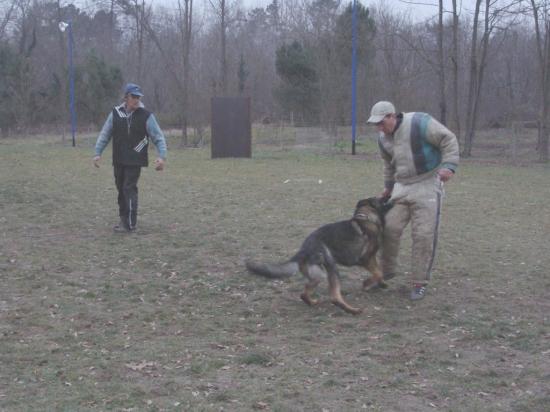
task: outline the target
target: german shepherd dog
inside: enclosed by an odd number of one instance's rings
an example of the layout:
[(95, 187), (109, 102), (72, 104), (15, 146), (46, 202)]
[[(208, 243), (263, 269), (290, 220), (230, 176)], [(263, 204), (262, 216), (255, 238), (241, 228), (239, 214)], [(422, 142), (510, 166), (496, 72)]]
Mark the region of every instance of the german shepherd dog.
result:
[(247, 261), (246, 266), (249, 271), (255, 274), (274, 279), (290, 277), (300, 271), (307, 280), (304, 291), (300, 297), (307, 305), (314, 305), (319, 302), (310, 296), (320, 282), (323, 275), (328, 277), (330, 301), (350, 314), (358, 314), (363, 310), (351, 306), (343, 299), (340, 286), (340, 277), (337, 264), (345, 266), (362, 266), (373, 275), (363, 282), (363, 289), (367, 290), (375, 286), (387, 287), (383, 280), (383, 275), (379, 267), (376, 256), (378, 250), (381, 244), (381, 239), (385, 222), (385, 215), (392, 205), (379, 198), (372, 197), (367, 199), (360, 200), (357, 204), (352, 219), (328, 224), (317, 229), (306, 238), (298, 252), (286, 262), (275, 264)]

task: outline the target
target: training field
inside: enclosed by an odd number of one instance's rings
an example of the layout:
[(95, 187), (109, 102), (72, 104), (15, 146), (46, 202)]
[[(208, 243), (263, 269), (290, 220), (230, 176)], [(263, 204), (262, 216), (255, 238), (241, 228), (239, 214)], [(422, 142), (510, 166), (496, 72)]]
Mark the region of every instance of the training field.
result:
[[(328, 302), (326, 282), (317, 289), (323, 302), (315, 308), (308, 307), (298, 298), (304, 285), (301, 276), (273, 282), (247, 274), (242, 264), (246, 258), (281, 261), (295, 253), (306, 235), (322, 224), (349, 218), (358, 199), (381, 192), (381, 163), (372, 142), (363, 143), (354, 157), (328, 146), (257, 145), (252, 159), (210, 159), (209, 148), (179, 150), (171, 140), (167, 169), (161, 173), (145, 168), (140, 181), (139, 232), (127, 236), (111, 232), (118, 217), (109, 148), (99, 170), (90, 165), (95, 137), (90, 135), (73, 148), (53, 138), (0, 139), (0, 411), (252, 411), (547, 411), (550, 399), (550, 168), (540, 165), (510, 165), (504, 156), (465, 161), (446, 190), (438, 254), (427, 298), (411, 304), (406, 275), (393, 279), (387, 291), (361, 292), (362, 271), (358, 268), (343, 270), (342, 288), (348, 303), (365, 309), (360, 316), (349, 315)], [(403, 270), (407, 270), (410, 241), (405, 240), (402, 252)]]

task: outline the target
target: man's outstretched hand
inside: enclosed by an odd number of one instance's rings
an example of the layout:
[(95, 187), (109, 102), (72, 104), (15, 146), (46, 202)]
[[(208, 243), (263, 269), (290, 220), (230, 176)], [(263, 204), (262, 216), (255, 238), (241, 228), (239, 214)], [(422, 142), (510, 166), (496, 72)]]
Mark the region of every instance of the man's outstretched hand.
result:
[(155, 169), (156, 171), (160, 171), (164, 170), (165, 164), (165, 160), (160, 157), (155, 160)]
[(450, 180), (454, 173), (453, 174), (452, 170), (446, 168), (442, 168), (437, 171), (439, 177), (442, 182), (446, 182)]

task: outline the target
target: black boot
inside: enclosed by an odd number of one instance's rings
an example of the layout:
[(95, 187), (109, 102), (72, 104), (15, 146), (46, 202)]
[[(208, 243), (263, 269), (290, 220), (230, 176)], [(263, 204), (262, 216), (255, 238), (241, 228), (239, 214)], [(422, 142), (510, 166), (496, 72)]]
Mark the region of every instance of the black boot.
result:
[(118, 224), (113, 227), (114, 232), (117, 233), (125, 233), (130, 232), (130, 229), (127, 223), (121, 218)]

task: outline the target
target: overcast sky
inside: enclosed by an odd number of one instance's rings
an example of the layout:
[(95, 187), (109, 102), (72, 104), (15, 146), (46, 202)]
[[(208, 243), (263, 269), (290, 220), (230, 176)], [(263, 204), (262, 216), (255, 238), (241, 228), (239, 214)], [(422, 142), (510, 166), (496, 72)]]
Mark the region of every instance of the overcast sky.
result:
[[(374, 7), (384, 3), (388, 9), (397, 10), (410, 13), (412, 17), (419, 20), (423, 20), (429, 17), (436, 17), (438, 8), (438, 0), (357, 0), (367, 7)], [(251, 9), (255, 7), (259, 7), (264, 8), (272, 2), (272, 0), (235, 0), (240, 2), (247, 9)], [(471, 13), (474, 8), (475, 0), (457, 0), (457, 7), (464, 13)], [(153, 4), (158, 2), (168, 7), (174, 6), (178, 0), (148, 0)], [(195, 6), (199, 8), (208, 5), (209, 0), (194, 0)], [(452, 9), (452, 0), (443, 0), (444, 8), (449, 11)], [(353, 0), (341, 0), (343, 4)]]
[[(412, 17), (425, 19), (423, 18), (434, 16), (437, 14), (438, 6), (438, 0), (384, 0), (385, 6), (394, 8), (411, 13)], [(242, 4), (247, 8), (258, 7), (265, 7), (273, 1), (271, 0), (241, 0)], [(380, 0), (359, 0), (362, 4), (368, 7), (376, 6), (380, 4)], [(465, 7), (473, 5), (474, 0), (457, 0), (457, 6), (460, 7), (462, 3)], [(444, 0), (444, 7), (451, 10), (452, 6), (452, 0)], [(341, 0), (344, 2), (348, 2), (353, 0)]]

